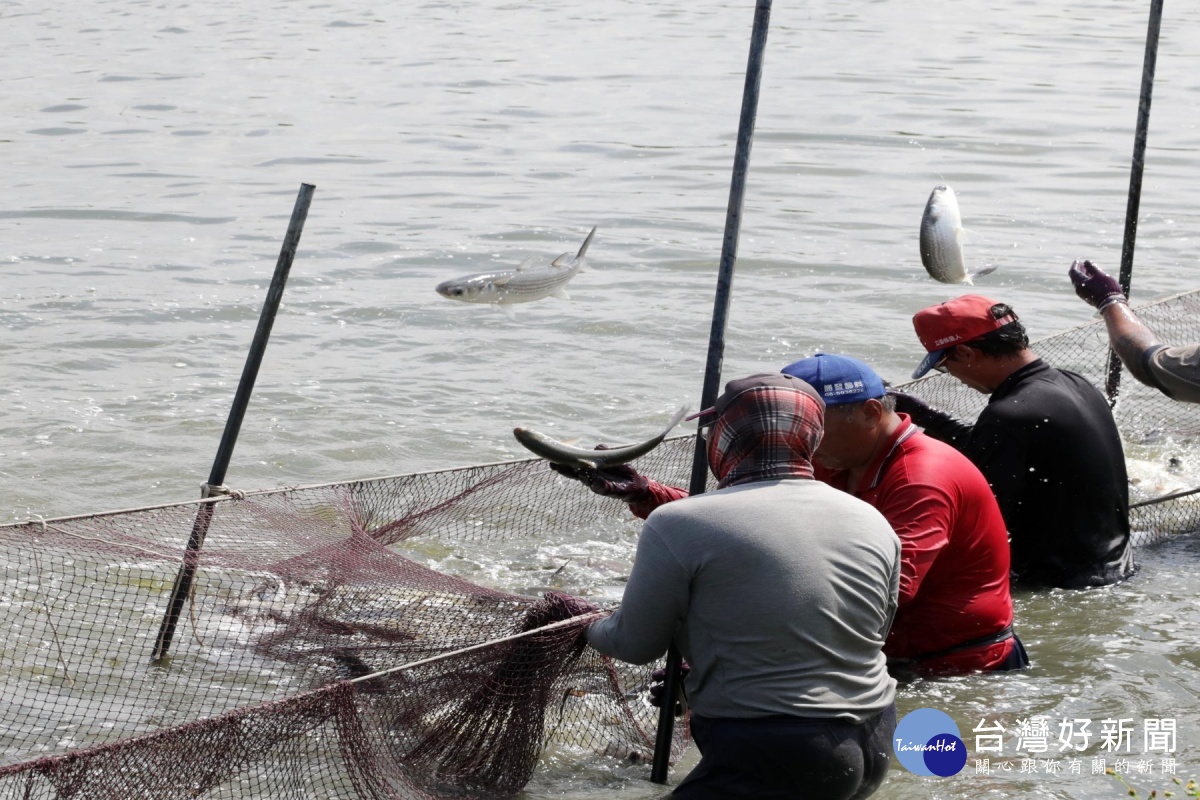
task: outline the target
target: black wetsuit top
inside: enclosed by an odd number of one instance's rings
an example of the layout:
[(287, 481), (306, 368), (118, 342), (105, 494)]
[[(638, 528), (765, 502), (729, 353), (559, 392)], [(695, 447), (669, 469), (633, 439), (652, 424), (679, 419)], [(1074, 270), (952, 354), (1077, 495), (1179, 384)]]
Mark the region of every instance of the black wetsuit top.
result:
[(1110, 410), (1100, 391), (1078, 374), (1050, 367), (1040, 359), (1012, 373), (996, 390), (972, 427), (938, 411), (913, 416), (931, 435), (956, 447), (978, 466), (990, 483), (1009, 531), (1014, 579), (1024, 585), (1076, 588), (1109, 584), (1125, 579), (1135, 572), (1128, 523), (1128, 480), (1120, 436)]

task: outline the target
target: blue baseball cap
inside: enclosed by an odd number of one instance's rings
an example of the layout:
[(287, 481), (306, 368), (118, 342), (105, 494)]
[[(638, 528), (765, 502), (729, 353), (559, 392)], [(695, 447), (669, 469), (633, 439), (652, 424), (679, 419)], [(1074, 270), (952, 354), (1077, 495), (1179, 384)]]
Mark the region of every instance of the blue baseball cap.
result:
[(781, 373), (799, 378), (814, 387), (828, 406), (852, 403), (885, 396), (886, 390), (883, 381), (866, 363), (848, 356), (818, 353), (813, 356), (792, 363), (782, 369)]

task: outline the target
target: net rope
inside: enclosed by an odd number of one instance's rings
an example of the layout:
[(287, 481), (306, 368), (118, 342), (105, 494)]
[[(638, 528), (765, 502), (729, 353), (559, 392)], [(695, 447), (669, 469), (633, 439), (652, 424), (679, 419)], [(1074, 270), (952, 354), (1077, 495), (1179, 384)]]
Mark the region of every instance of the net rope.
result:
[[(657, 713), (647, 694), (653, 664), (638, 667), (614, 661), (585, 646), (579, 634), (594, 616), (547, 589), (588, 596), (600, 578), (545, 565), (547, 531), (557, 540), (586, 542), (629, 563), (640, 525), (621, 502), (595, 495), (531, 459), (335, 484), (251, 492), (190, 502), (0, 526), (0, 698), (0, 798), (444, 798), (513, 796), (548, 758), (626, 764), (651, 758)], [(1200, 486), (1191, 445), (1200, 431), (1200, 406), (1177, 403), (1125, 377), (1115, 411), (1131, 469), (1132, 520), (1140, 546), (1200, 527)], [(1042, 358), (1103, 385), (1109, 353), (1102, 321), (1097, 321), (1033, 344)], [(189, 600), (167, 659), (151, 664), (150, 654), (189, 535), (201, 511), (210, 520)], [(1137, 313), (1167, 341), (1200, 341), (1200, 291), (1141, 306)], [(688, 483), (695, 436), (672, 437), (635, 463), (639, 471), (676, 486)], [(903, 387), (963, 419), (974, 418), (987, 398), (937, 374)], [(687, 724), (676, 726), (675, 757), (687, 746)]]

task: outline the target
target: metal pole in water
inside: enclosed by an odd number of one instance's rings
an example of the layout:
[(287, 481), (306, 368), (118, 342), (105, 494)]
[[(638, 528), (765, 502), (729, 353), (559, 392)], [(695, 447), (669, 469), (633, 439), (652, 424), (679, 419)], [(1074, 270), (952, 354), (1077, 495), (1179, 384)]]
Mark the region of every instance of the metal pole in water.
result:
[[(764, 55), (771, 9), (771, 0), (757, 0), (752, 33), (722, 250), (719, 269), (700, 409), (712, 407), (719, 393), (725, 334), (741, 220), (746, 179), (755, 124)], [(673, 643), (668, 650), (662, 703), (659, 714), (651, 781), (661, 784), (666, 783), (673, 736), (675, 699), (680, 688), (682, 656)], [(689, 489), (692, 495), (701, 494), (706, 488), (708, 467), (704, 441), (697, 436)]]
[[(206, 486), (215, 487), (223, 484), (265, 350), (316, 186), (302, 183), (294, 208), (260, 318)], [(160, 626), (151, 660), (158, 663), (167, 655), (183, 605), (190, 593), (201, 549), (214, 512), (214, 503), (204, 503), (198, 510), (180, 569), (176, 577), (166, 612)]]
[[(1151, 0), (1139, 104), (1136, 126), (1119, 279), (1121, 287), (1128, 298), (1130, 292), (1145, 152), (1163, 4), (1163, 0)], [(1121, 363), (1115, 351), (1110, 348), (1106, 388), (1106, 392), (1110, 405), (1115, 403), (1120, 384)]]

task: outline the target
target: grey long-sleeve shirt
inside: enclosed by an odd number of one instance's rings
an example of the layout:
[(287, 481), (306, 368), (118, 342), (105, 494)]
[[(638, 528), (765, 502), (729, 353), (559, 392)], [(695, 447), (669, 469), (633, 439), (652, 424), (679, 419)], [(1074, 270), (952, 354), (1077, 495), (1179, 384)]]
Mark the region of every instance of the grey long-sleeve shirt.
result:
[(739, 718), (781, 715), (863, 721), (887, 707), (894, 699), (895, 683), (888, 675), (882, 648), (897, 602), (900, 542), (884, 518), (868, 504), (814, 480), (788, 479), (744, 484), (665, 504), (652, 513), (641, 532), (634, 566), (620, 607), (612, 616), (592, 624), (586, 633), (590, 644), (605, 654), (634, 663), (646, 663), (664, 654), (673, 636), (691, 669), (686, 684), (691, 709), (706, 717)]

